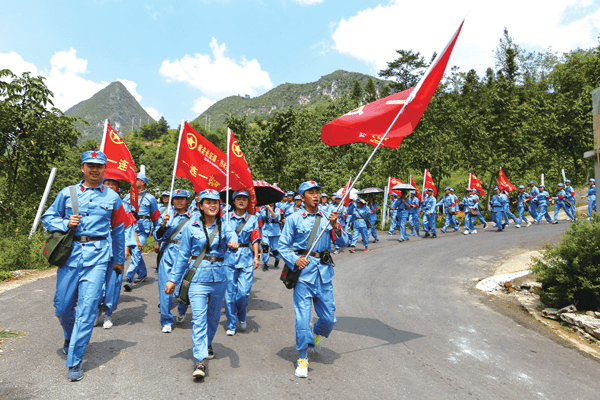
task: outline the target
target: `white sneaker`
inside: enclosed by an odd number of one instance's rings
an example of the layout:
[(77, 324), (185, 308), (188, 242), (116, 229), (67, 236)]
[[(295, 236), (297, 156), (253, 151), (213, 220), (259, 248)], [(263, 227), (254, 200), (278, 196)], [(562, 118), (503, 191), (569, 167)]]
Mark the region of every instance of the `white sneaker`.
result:
[(246, 321), (242, 321), (238, 322), (240, 323), (240, 328), (243, 330), (245, 330), (247, 326), (247, 325)]
[(476, 234), (477, 232), (476, 228), (475, 230), (471, 231), (471, 234)]
[(229, 336), (234, 336), (236, 332), (237, 331), (229, 329), (226, 331), (226, 335)]
[(527, 227), (529, 227), (531, 224), (531, 222), (528, 222), (526, 226)]
[(302, 359), (298, 359), (297, 362), (297, 367), (295, 371), (295, 375), (298, 377), (303, 378), (307, 378), (308, 376), (308, 360), (309, 359), (306, 358)]
[(172, 332), (172, 328), (171, 325), (166, 325), (162, 327), (162, 332), (165, 333), (170, 333)]
[(111, 319), (111, 316), (105, 315), (104, 319), (103, 328), (106, 329), (110, 329), (113, 327), (113, 323)]
[(94, 323), (94, 326), (98, 326), (100, 322), (100, 318), (102, 314), (102, 308), (101, 308), (97, 311), (97, 315)]
[(185, 314), (178, 314), (175, 318), (176, 322), (179, 323), (183, 323), (185, 319)]
[(516, 228), (520, 228), (521, 226), (517, 224), (518, 225), (515, 225)]
[(466, 235), (470, 234), (469, 230), (465, 230), (464, 235)]

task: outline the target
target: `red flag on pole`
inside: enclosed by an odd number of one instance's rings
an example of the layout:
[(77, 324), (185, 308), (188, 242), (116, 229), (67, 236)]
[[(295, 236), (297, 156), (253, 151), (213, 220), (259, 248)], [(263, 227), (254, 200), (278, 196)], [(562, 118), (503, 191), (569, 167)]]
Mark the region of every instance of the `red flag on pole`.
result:
[(130, 204), (135, 207), (136, 211), (139, 211), (138, 200), (138, 192), (136, 183), (137, 171), (134, 161), (127, 147), (122, 139), (114, 129), (106, 122), (106, 127), (103, 151), (107, 158), (107, 163), (105, 171), (105, 175), (112, 179), (123, 180), (131, 183), (130, 196)]
[(427, 188), (431, 188), (433, 191), (434, 197), (437, 197), (437, 189), (435, 185), (432, 177), (429, 171), (426, 168), (425, 172), (425, 176), (424, 187)]
[(233, 190), (247, 190), (250, 196), (247, 210), (249, 214), (254, 214), (255, 208), (257, 201), (251, 171), (240, 148), (239, 144), (230, 130), (231, 137), (229, 150), (230, 158), (230, 162), (231, 186)]
[(341, 195), (343, 199), (345, 195), (344, 204), (344, 206), (348, 206), (350, 202), (350, 195), (346, 196), (346, 192), (347, 193), (351, 185), (352, 178), (350, 178), (346, 185), (343, 189)]
[(225, 178), (226, 172), (226, 155), (213, 144), (196, 131), (186, 122), (184, 124), (176, 169), (176, 176), (185, 178), (191, 181), (194, 186), (195, 191), (199, 192), (205, 189), (214, 189), (219, 191), (225, 187), (226, 182)]
[(410, 183), (414, 188), (415, 186), (416, 193), (416, 195), (421, 203), (423, 200), (422, 194), (418, 191), (418, 187), (412, 175), (411, 175), (410, 179)]
[(472, 188), (477, 189), (480, 197), (481, 197), (485, 196), (485, 192), (483, 188), (483, 186), (479, 178), (475, 176), (475, 175), (471, 173), (470, 176), (470, 182), (469, 187)]
[(516, 188), (508, 179), (502, 168), (500, 168), (500, 170), (498, 180), (498, 186), (499, 190), (506, 190), (509, 192), (516, 190)]
[[(396, 117), (398, 118), (389, 132), (381, 146), (396, 148), (401, 144), (404, 137), (411, 134), (419, 122), (436, 90), (443, 75), (453, 48), (464, 23), (463, 21), (446, 47), (443, 51), (430, 66), (427, 72), (417, 86), (365, 105), (344, 115), (323, 126), (321, 133), (321, 139), (326, 145), (334, 146), (362, 142), (376, 146)], [(398, 117), (399, 111), (404, 107), (402, 114)]]
[(405, 183), (401, 180), (397, 178), (393, 177), (389, 177), (389, 183), (388, 181), (389, 186), (389, 190), (390, 194), (393, 193), (394, 193), (399, 196), (401, 195), (401, 192), (397, 190), (392, 190), (391, 188), (396, 185), (398, 184), (402, 184)]

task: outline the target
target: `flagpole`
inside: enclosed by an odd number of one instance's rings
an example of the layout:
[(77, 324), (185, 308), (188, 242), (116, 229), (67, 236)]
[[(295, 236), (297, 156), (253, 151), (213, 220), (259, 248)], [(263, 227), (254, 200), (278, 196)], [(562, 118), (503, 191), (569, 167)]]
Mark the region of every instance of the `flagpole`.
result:
[(471, 188), (472, 180), (472, 173), (469, 174), (469, 179), (468, 188)]
[(422, 193), (426, 192), (425, 191), (425, 187), (426, 177), (427, 169), (425, 169), (424, 172), (423, 184)]
[(566, 186), (566, 176), (563, 168), (562, 170), (563, 182)]
[(29, 236), (30, 240), (35, 231), (38, 225), (45, 204), (54, 179), (57, 171), (57, 167), (53, 167), (51, 171), (44, 193), (37, 211), (35, 219), (31, 230)]
[(170, 215), (172, 196), (173, 198), (174, 182), (178, 163), (178, 159), (180, 147), (185, 120), (182, 120), (181, 127), (180, 125), (180, 130), (177, 147), (175, 159), (172, 176), (171, 188), (170, 189), (168, 206), (167, 213), (168, 214)]
[(229, 127), (227, 129), (227, 149), (226, 160), (227, 164), (226, 175), (226, 211), (227, 215), (226, 220), (229, 225), (229, 196), (230, 164), (230, 151), (231, 131)]
[(387, 185), (384, 190), (384, 198), (382, 212), (382, 220), (381, 227), (382, 231), (384, 229), (387, 213), (386, 214), (387, 208), (387, 201), (389, 193), (390, 187), (390, 182), (391, 176), (390, 178), (389, 176)]
[(105, 119), (103, 131), (103, 136), (101, 141), (100, 150), (102, 152), (104, 152), (106, 137), (108, 125), (108, 119)]

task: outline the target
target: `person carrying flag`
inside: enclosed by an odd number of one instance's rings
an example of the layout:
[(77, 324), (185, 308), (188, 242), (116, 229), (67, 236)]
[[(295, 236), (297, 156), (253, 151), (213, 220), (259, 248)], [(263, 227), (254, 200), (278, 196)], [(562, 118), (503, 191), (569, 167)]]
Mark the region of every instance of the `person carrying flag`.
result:
[[(288, 267), (293, 271), (301, 270), (298, 280), (294, 289), (293, 298), (296, 320), (296, 349), (299, 353), (295, 375), (301, 378), (308, 378), (308, 349), (311, 348), (316, 352), (320, 351), (322, 338), (328, 338), (336, 322), (332, 280), (334, 276), (334, 271), (330, 255), (331, 241), (342, 247), (348, 245), (348, 236), (337, 222), (338, 214), (335, 210), (329, 216), (318, 210), (318, 206), (320, 198), (320, 186), (314, 181), (308, 181), (300, 184), (299, 191), (305, 205), (303, 209), (293, 214), (289, 217), (281, 235), (278, 249)], [(321, 231), (325, 231), (316, 244), (312, 252), (308, 255), (313, 243), (309, 243), (309, 239), (316, 241)], [(310, 323), (313, 306), (319, 319), (314, 324)]]
[[(139, 212), (137, 213), (138, 227), (138, 237), (142, 247), (145, 245), (147, 238), (151, 233), (153, 229), (157, 227), (160, 214), (157, 202), (154, 196), (146, 192), (146, 186), (149, 180), (144, 173), (137, 173), (136, 185), (138, 190), (139, 202)], [(142, 251), (138, 248), (134, 248), (131, 257), (131, 261), (126, 273), (123, 288), (128, 292), (132, 290), (136, 273), (138, 277), (135, 282), (143, 282), (147, 276), (147, 269), (142, 255)], [(130, 194), (125, 197), (124, 202), (130, 203)]]
[(556, 197), (550, 198), (556, 201), (555, 205), (556, 203), (554, 214), (554, 224), (557, 224), (558, 214), (562, 207), (567, 215), (568, 219), (573, 221), (574, 217), (571, 213), (570, 208), (566, 206), (565, 201), (567, 195), (564, 189), (564, 184), (558, 182), (558, 191)]
[[(120, 198), (117, 193), (102, 184), (107, 161), (105, 154), (99, 151), (85, 151), (81, 157), (81, 170), (85, 178), (81, 183), (62, 189), (52, 204), (43, 215), (41, 221), (48, 232), (66, 232), (70, 229), (75, 229), (72, 250), (64, 265), (57, 269), (56, 293), (54, 299), (55, 314), (61, 323), (64, 334), (63, 352), (67, 354), (68, 380), (78, 381), (83, 378), (82, 360), (87, 346), (90, 341), (109, 262), (112, 255), (114, 270), (121, 273), (125, 259), (125, 244), (124, 227), (127, 217)], [(74, 209), (79, 211), (78, 215), (73, 214)]]

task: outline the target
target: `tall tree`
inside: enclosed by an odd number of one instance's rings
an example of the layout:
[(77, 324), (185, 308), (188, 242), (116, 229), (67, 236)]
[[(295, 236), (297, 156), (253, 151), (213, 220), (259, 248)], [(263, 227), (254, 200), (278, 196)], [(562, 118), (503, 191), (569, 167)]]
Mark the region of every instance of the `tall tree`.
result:
[(377, 90), (374, 82), (372, 78), (370, 76), (369, 78), (366, 85), (365, 86), (365, 100), (368, 104), (369, 103), (376, 101), (378, 97), (377, 94)]
[(395, 82), (390, 82), (390, 86), (397, 91), (405, 90), (416, 85), (428, 67), (428, 65), (420, 52), (414, 53), (410, 50), (397, 50), (399, 57), (393, 61), (388, 63), (388, 68), (379, 71), (378, 76), (385, 78), (395, 78)]
[(362, 101), (363, 95), (363, 91), (361, 86), (357, 79), (355, 80), (351, 96), (351, 98), (357, 101), (358, 102)]

